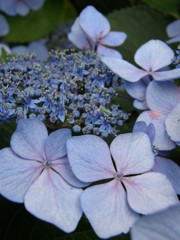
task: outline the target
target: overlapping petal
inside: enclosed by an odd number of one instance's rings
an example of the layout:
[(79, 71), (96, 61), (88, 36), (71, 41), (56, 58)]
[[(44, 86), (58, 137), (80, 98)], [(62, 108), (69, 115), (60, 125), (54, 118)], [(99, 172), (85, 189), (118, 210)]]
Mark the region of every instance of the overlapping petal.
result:
[(100, 44), (99, 44), (97, 48), (97, 52), (98, 56), (103, 57), (103, 56), (117, 58), (122, 59), (122, 55), (116, 50), (103, 46)]
[(138, 217), (138, 214), (131, 210), (127, 202), (126, 194), (120, 182), (114, 180), (108, 183), (95, 186), (89, 188), (84, 191), (81, 198), (81, 202), (82, 208), (86, 216), (90, 222), (94, 230), (99, 237), (104, 239), (123, 233), (127, 233)]
[(53, 161), (53, 163), (52, 167), (66, 182), (75, 187), (79, 188), (84, 187), (88, 185), (88, 183), (81, 182), (81, 181), (77, 179), (72, 171), (71, 167), (68, 160), (67, 156), (64, 157), (60, 159), (55, 160), (57, 161)]
[(40, 164), (36, 161), (32, 161), (23, 159), (18, 156), (9, 148), (5, 148), (1, 150), (0, 151), (0, 194), (12, 201), (16, 202), (21, 203), (24, 201), (24, 197), (26, 192), (29, 188), (32, 183), (38, 178), (42, 169), (41, 168)]
[(173, 110), (169, 113), (165, 121), (166, 129), (168, 134), (173, 141), (178, 142), (180, 141), (180, 103), (178, 104), (177, 104)]
[(177, 194), (180, 194), (180, 167), (173, 161), (169, 159), (163, 157), (157, 156), (156, 155), (154, 165), (152, 169), (154, 172), (158, 172), (163, 174), (167, 176), (174, 188)]
[(99, 39), (104, 37), (109, 33), (110, 29), (110, 25), (107, 19), (98, 11), (92, 6), (87, 6), (80, 14), (79, 18), (79, 22), (80, 26), (83, 30), (93, 42), (95, 42)]
[(133, 65), (124, 60), (118, 59), (119, 58), (107, 57), (102, 57), (102, 60), (111, 70), (124, 79), (131, 82), (136, 82), (138, 81), (145, 76), (149, 73), (143, 70), (139, 69)]
[(66, 144), (67, 140), (71, 137), (71, 133), (70, 129), (63, 128), (58, 130), (57, 130), (51, 133), (46, 140), (45, 144), (45, 148), (46, 156), (49, 161), (52, 161), (60, 158), (65, 156), (67, 153)]
[(146, 96), (147, 104), (151, 111), (158, 112), (158, 113), (166, 115), (171, 112), (174, 107), (180, 102), (180, 92), (177, 86), (172, 82), (171, 81), (163, 82), (160, 83), (155, 81), (152, 81), (149, 85), (147, 89), (147, 94)]
[(88, 40), (87, 39), (86, 35), (81, 28), (79, 24), (79, 16), (75, 21), (71, 28), (71, 32), (68, 35), (69, 40), (77, 47), (80, 49), (86, 49), (90, 48), (90, 45)]
[(172, 63), (172, 61), (174, 57), (174, 53), (172, 49), (166, 44), (163, 42), (159, 40), (151, 40), (141, 46), (136, 52), (134, 58), (136, 63), (144, 69), (148, 71), (155, 71), (164, 67)]
[(146, 111), (142, 113), (141, 113), (137, 119), (137, 121), (135, 122), (143, 121), (148, 125), (152, 123), (155, 129), (155, 133), (154, 138), (152, 143), (157, 149), (161, 151), (165, 151), (172, 150), (176, 146), (175, 144), (170, 138), (167, 133), (165, 126), (165, 116), (155, 112), (150, 111)]
[(155, 80), (158, 81), (164, 81), (171, 80), (175, 79), (180, 78), (180, 69), (172, 69), (174, 70), (164, 71), (154, 72), (152, 75)]
[(84, 182), (91, 182), (103, 179), (113, 178), (115, 170), (111, 159), (109, 148), (106, 142), (104, 141), (100, 138), (94, 135), (84, 135), (77, 137), (73, 137), (67, 141), (67, 148), (68, 158), (71, 166), (74, 173), (77, 178)]
[(100, 39), (100, 44), (113, 47), (118, 46), (122, 44), (123, 44), (127, 37), (127, 34), (123, 32), (121, 32), (111, 31), (110, 33), (101, 40)]
[(111, 152), (114, 160), (115, 161), (118, 172), (122, 173), (123, 175), (136, 174), (145, 172), (151, 169), (154, 163), (154, 157), (151, 148), (151, 144), (148, 137), (146, 133), (140, 132), (135, 132), (137, 133), (132, 133), (122, 134), (116, 137), (111, 144), (110, 149)]
[(51, 223), (55, 225), (61, 229), (66, 232), (72, 232), (76, 228), (79, 221), (82, 215), (82, 210), (80, 206), (80, 196), (83, 190), (74, 188), (65, 182), (58, 174), (51, 170), (44, 170), (40, 176), (30, 187), (25, 196), (25, 206), (28, 211), (37, 217), (41, 219)]
[(19, 121), (15, 132), (13, 133), (10, 144), (13, 151), (21, 157), (27, 159), (35, 160), (39, 160), (41, 161), (46, 160), (45, 151), (45, 142), (48, 136), (48, 133), (46, 128), (44, 124), (40, 121), (36, 119), (27, 119), (25, 120), (21, 120)]
[(127, 192), (127, 194), (128, 202), (133, 210), (142, 214), (150, 214), (161, 210), (171, 206), (179, 202), (176, 194), (175, 191), (167, 177), (165, 175), (158, 173), (153, 172), (155, 173), (149, 172), (151, 173), (147, 173), (140, 175), (127, 178), (123, 178), (123, 182), (126, 188)]
[(173, 206), (165, 210), (149, 216), (146, 216), (142, 218), (138, 221), (137, 222), (132, 229), (131, 234), (132, 240), (153, 240), (151, 239), (158, 240), (176, 240), (180, 239), (180, 230), (179, 226), (180, 218), (180, 204)]

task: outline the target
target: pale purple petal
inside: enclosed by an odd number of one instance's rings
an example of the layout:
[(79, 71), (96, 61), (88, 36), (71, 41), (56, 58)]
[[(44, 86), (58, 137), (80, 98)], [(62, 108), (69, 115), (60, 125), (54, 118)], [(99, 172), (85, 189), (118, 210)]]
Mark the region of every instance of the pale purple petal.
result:
[(24, 55), (25, 54), (29, 52), (28, 48), (26, 46), (20, 45), (18, 46), (16, 46), (12, 48), (12, 54)]
[(89, 188), (84, 191), (81, 198), (81, 205), (83, 210), (85, 214), (92, 226), (94, 230), (99, 237), (104, 239), (123, 233), (128, 233), (129, 229), (134, 223), (138, 218), (137, 214), (131, 210), (127, 202), (127, 199), (125, 191), (122, 186), (120, 182), (115, 180), (108, 183), (95, 186)]
[(176, 68), (178, 69), (168, 70), (170, 71), (164, 71), (154, 72), (152, 75), (153, 78), (157, 81), (164, 81), (171, 80), (175, 79), (180, 78), (180, 69)]
[(100, 44), (108, 46), (112, 46), (113, 47), (118, 46), (124, 43), (125, 39), (127, 38), (127, 34), (123, 32), (122, 32), (110, 31), (112, 32), (108, 32), (110, 33), (102, 39), (100, 40)]
[(115, 73), (124, 79), (131, 82), (136, 82), (138, 81), (145, 76), (149, 74), (145, 71), (139, 69), (133, 65), (129, 63), (128, 62), (117, 58), (109, 57), (102, 57), (102, 59), (101, 60)]
[(73, 137), (67, 141), (67, 148), (68, 158), (73, 171), (75, 175), (79, 179), (84, 182), (91, 182), (103, 179), (113, 178), (115, 174), (115, 170), (111, 159), (109, 148), (106, 142), (104, 141), (99, 137), (92, 135), (82, 135), (84, 136)]
[(4, 36), (8, 34), (9, 30), (9, 26), (7, 21), (5, 17), (4, 16), (0, 14), (0, 36)]
[(16, 202), (21, 203), (24, 201), (24, 196), (26, 192), (29, 188), (32, 183), (37, 179), (40, 174), (42, 167), (41, 169), (40, 163), (39, 163), (35, 161), (25, 160), (19, 157), (9, 148), (5, 148), (0, 151), (0, 194), (12, 201)]
[(86, 8), (81, 11), (79, 18), (79, 23), (81, 27), (83, 30), (93, 42), (95, 42), (99, 39), (103, 38), (104, 37), (109, 33), (110, 29), (110, 25), (107, 19), (98, 11), (92, 6), (87, 6)]
[(177, 194), (180, 194), (180, 167), (173, 161), (169, 159), (162, 157), (156, 156), (154, 165), (152, 169), (154, 172), (158, 172), (163, 174), (167, 176), (174, 188)]
[(116, 50), (103, 46), (99, 44), (97, 48), (97, 54), (100, 58), (105, 56), (106, 57), (110, 57), (122, 59), (122, 55)]
[(136, 133), (132, 133), (122, 134), (116, 137), (111, 144), (110, 149), (117, 168), (118, 172), (123, 174), (124, 175), (134, 174), (141, 173), (145, 172), (151, 169), (154, 163), (154, 157), (151, 148), (151, 144), (147, 135), (147, 134), (140, 132), (134, 132)]
[(180, 34), (180, 19), (175, 21), (174, 21), (168, 25), (166, 31), (167, 29), (167, 33), (169, 37), (174, 37)]
[(54, 169), (66, 182), (75, 187), (84, 187), (90, 184), (82, 182), (81, 181), (77, 179), (72, 171), (71, 167), (68, 160), (67, 156), (64, 157), (60, 159), (55, 160), (57, 161), (53, 161), (52, 165), (52, 169)]
[(25, 2), (29, 5), (31, 9), (36, 10), (40, 9), (44, 3), (46, 1), (44, 0), (25, 0)]
[(178, 42), (180, 42), (180, 34), (178, 35), (175, 37), (174, 37), (171, 39), (165, 42), (169, 43), (167, 44)]
[(145, 100), (146, 93), (146, 89), (147, 87), (143, 80), (141, 80), (134, 83), (125, 81), (127, 82), (125, 82), (126, 91), (127, 91), (129, 95), (138, 100), (143, 101)]
[(90, 45), (86, 35), (81, 28), (79, 24), (79, 18), (76, 18), (76, 19), (71, 28), (71, 32), (68, 34), (68, 38), (74, 45), (80, 49), (89, 49), (90, 47)]
[(26, 119), (24, 120), (20, 120), (18, 123), (16, 130), (13, 134), (10, 142), (12, 149), (15, 153), (21, 157), (26, 159), (37, 160), (41, 161), (46, 160), (45, 151), (44, 146), (45, 148), (45, 142), (48, 136), (48, 134), (47, 130), (45, 126), (40, 120), (34, 119)]
[(161, 83), (154, 81), (152, 81), (149, 85), (147, 89), (146, 100), (147, 100), (147, 104), (151, 111), (158, 112), (165, 115), (169, 114), (175, 106), (179, 103), (180, 103), (180, 90), (174, 83), (170, 81), (166, 82), (161, 82)]
[(175, 143), (171, 140), (167, 133), (165, 126), (165, 116), (163, 115), (161, 115), (155, 112), (150, 111), (146, 111), (142, 113), (141, 113), (138, 118), (136, 122), (143, 121), (148, 125), (152, 123), (155, 129), (155, 133), (154, 138), (152, 143), (157, 150), (162, 151), (167, 151), (171, 150), (176, 147)]
[(180, 102), (170, 113), (167, 117), (165, 121), (166, 129), (168, 134), (173, 141), (178, 142), (180, 141)]
[(80, 196), (83, 190), (74, 188), (65, 182), (58, 174), (51, 170), (44, 170), (40, 176), (31, 186), (27, 192), (25, 196), (25, 206), (28, 211), (35, 216), (43, 220), (51, 223), (55, 225), (65, 232), (72, 232), (76, 227), (82, 215), (82, 211), (80, 205)]
[(134, 100), (133, 105), (134, 107), (140, 110), (147, 110), (148, 109), (147, 102), (145, 101)]
[(47, 160), (53, 161), (54, 160), (58, 159), (67, 155), (66, 143), (69, 138), (71, 137), (71, 133), (70, 129), (69, 129), (64, 128), (57, 130), (51, 133), (46, 140), (45, 144), (45, 148)]
[(153, 214), (149, 216), (146, 216), (140, 219), (133, 227), (131, 233), (132, 240), (179, 240), (180, 238), (180, 229), (179, 225), (180, 219), (180, 205), (178, 204), (160, 212)]
[(173, 187), (168, 179), (165, 175), (158, 173), (153, 172), (149, 172), (141, 175), (130, 177), (125, 177), (123, 178), (123, 182), (126, 188), (127, 192), (128, 201), (132, 209), (137, 212), (143, 214), (150, 214), (161, 210), (171, 206), (179, 202), (177, 196)]
[(139, 121), (137, 122), (136, 122), (133, 128), (133, 132), (143, 132), (147, 134), (147, 126), (145, 122), (143, 121)]
[(16, 13), (22, 16), (26, 16), (29, 12), (30, 10), (28, 6), (23, 2), (21, 1), (17, 1), (16, 6)]
[(48, 50), (46, 46), (45, 47), (45, 42), (42, 40), (44, 39), (37, 41), (33, 41), (33, 42), (29, 44), (28, 49), (29, 52), (31, 53), (35, 53), (37, 55), (38, 59), (42, 60), (40, 61), (45, 61), (48, 57)]
[(136, 52), (134, 58), (136, 63), (144, 69), (148, 71), (155, 71), (164, 67), (172, 63), (172, 61), (174, 58), (174, 53), (172, 49), (165, 43), (159, 40), (151, 40), (141, 46)]

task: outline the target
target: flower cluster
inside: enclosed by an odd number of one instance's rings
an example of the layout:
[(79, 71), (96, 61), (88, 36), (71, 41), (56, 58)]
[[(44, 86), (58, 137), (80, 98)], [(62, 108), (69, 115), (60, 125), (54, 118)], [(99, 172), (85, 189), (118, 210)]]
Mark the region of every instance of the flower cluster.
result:
[(58, 129), (63, 124), (72, 126), (74, 131), (78, 132), (99, 134), (106, 137), (110, 134), (116, 134), (117, 130), (116, 126), (121, 126), (124, 120), (128, 119), (128, 114), (124, 113), (117, 105), (110, 103), (116, 91), (113, 87), (113, 83), (117, 82), (117, 78), (93, 53), (89, 52), (85, 53), (81, 52), (76, 53), (74, 50), (66, 50), (62, 52), (52, 51), (47, 62), (40, 62), (34, 55), (22, 57), (18, 56), (9, 59), (8, 63), (4, 62), (0, 64), (0, 81), (1, 85), (0, 94), (1, 109), (0, 120), (1, 122), (10, 120), (14, 118), (20, 119), (37, 117), (41, 120), (45, 120), (47, 124), (53, 126), (55, 123)]

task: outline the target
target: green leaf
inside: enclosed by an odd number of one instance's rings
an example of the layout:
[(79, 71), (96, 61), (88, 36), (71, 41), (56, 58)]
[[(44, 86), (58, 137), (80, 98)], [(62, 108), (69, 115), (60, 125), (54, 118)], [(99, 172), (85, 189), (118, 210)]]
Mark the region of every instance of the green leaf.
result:
[(15, 43), (24, 43), (39, 39), (43, 37), (52, 31), (54, 27), (56, 27), (60, 22), (64, 22), (69, 19), (73, 19), (76, 17), (76, 13), (74, 9), (68, 0), (46, 0), (45, 4), (44, 5), (40, 10), (36, 11), (31, 11), (30, 14), (25, 17), (18, 16), (12, 17), (7, 16), (7, 19), (9, 23), (10, 27), (10, 32), (4, 39), (5, 41)]
[(127, 33), (127, 38), (124, 44), (119, 47), (118, 49), (122, 54), (125, 59), (132, 62), (136, 50), (143, 44), (151, 39), (159, 39), (164, 41), (168, 39), (168, 37), (166, 34), (166, 27), (169, 23), (167, 18), (160, 12), (150, 8), (141, 6), (136, 7), (123, 9), (119, 11), (115, 11), (107, 16), (111, 24), (111, 29), (115, 31), (122, 31)]
[(150, 6), (163, 12), (167, 14), (169, 14), (173, 16), (178, 18), (180, 16), (178, 10), (180, 10), (180, 1), (178, 0), (143, 0), (143, 2), (144, 2)]
[(10, 139), (12, 135), (15, 130), (16, 126), (16, 122), (14, 121), (13, 121), (9, 123), (4, 123), (1, 125), (0, 126), (0, 149), (1, 149), (5, 147), (9, 147), (10, 143)]

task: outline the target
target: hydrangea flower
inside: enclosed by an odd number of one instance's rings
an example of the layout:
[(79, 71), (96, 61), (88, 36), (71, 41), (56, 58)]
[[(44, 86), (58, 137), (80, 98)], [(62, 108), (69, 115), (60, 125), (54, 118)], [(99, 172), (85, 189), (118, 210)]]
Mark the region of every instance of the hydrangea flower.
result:
[(180, 219), (180, 205), (178, 204), (167, 209), (151, 215), (142, 217), (133, 227), (131, 231), (131, 234), (132, 240), (153, 240), (151, 239), (158, 240), (176, 240), (180, 239), (180, 229), (179, 225)]
[(22, 16), (26, 16), (29, 13), (30, 9), (35, 10), (37, 10), (41, 8), (45, 1), (45, 0), (11, 0), (1, 0), (0, 5), (0, 7), (1, 11), (5, 12), (7, 15), (14, 16), (18, 14)]
[[(96, 233), (101, 238), (106, 238), (123, 233), (127, 233), (129, 229), (139, 217), (139, 214), (149, 214), (166, 208), (178, 202), (176, 194), (171, 184), (165, 175), (158, 173), (151, 172), (147, 173), (152, 167), (154, 163), (154, 156), (151, 149), (151, 144), (147, 135), (141, 132), (133, 133), (123, 134), (116, 137), (111, 144), (110, 149), (105, 141), (98, 137), (93, 135), (88, 135), (73, 137), (67, 141), (67, 151), (70, 164), (74, 173), (78, 179), (84, 182), (94, 182), (104, 180), (107, 182), (92, 186), (88, 188), (82, 193), (81, 200), (81, 205), (84, 212)], [(111, 158), (112, 155), (114, 162)]]
[(166, 42), (168, 43), (171, 43), (180, 42), (180, 20), (175, 20), (175, 21), (169, 24), (166, 29), (168, 37), (172, 39), (170, 39)]
[(175, 79), (180, 77), (180, 69), (176, 69), (165, 71), (158, 71), (161, 69), (169, 65), (173, 62), (174, 57), (174, 53), (172, 49), (166, 44), (160, 40), (151, 40), (141, 46), (136, 52), (134, 58), (135, 62), (143, 69), (138, 68), (126, 61), (121, 59), (106, 56), (102, 57), (102, 61), (114, 72), (124, 79), (131, 82), (136, 82), (146, 76), (150, 76), (151, 78), (156, 80), (159, 81)]
[(66, 150), (66, 141), (71, 137), (71, 133), (69, 129), (61, 129), (51, 133), (49, 136), (45, 125), (40, 121), (36, 119), (29, 119), (27, 120), (20, 120), (10, 142), (11, 147), (0, 150), (0, 194), (12, 201), (19, 203), (24, 202), (26, 209), (35, 216), (39, 218), (55, 225), (65, 232), (70, 232), (75, 229), (82, 215), (82, 210), (80, 206), (80, 196), (82, 192), (81, 187), (86, 184), (80, 182), (72, 173), (68, 160)]
[(180, 107), (180, 92), (179, 87), (178, 87), (172, 82), (166, 82), (158, 83), (154, 81), (150, 83), (148, 87), (147, 92), (146, 98), (149, 109), (151, 110), (155, 120), (162, 119), (161, 128), (164, 133), (167, 131), (167, 133), (172, 141), (176, 142), (176, 144), (179, 144), (180, 140), (180, 133), (179, 129), (180, 123), (179, 119)]
[(0, 15), (0, 36), (4, 36), (8, 34), (9, 30), (9, 26), (7, 21), (5, 17), (1, 14)]
[[(163, 142), (164, 138), (162, 140), (162, 132), (159, 132), (159, 127), (156, 123), (156, 125), (153, 124), (153, 120), (150, 124), (147, 124), (143, 121), (137, 121), (134, 126), (133, 131), (134, 132), (143, 132), (147, 134), (151, 143), (153, 153), (155, 154), (154, 164), (151, 170), (149, 171), (152, 171), (162, 173), (167, 176), (174, 188), (177, 194), (180, 194), (180, 167), (173, 161), (164, 157), (161, 156), (166, 155), (167, 155), (169, 148), (165, 147), (167, 146), (167, 144)], [(159, 150), (159, 147), (161, 147), (161, 150)], [(158, 134), (155, 133), (158, 132)]]
[(108, 20), (98, 11), (92, 6), (88, 6), (79, 14), (81, 15), (77, 18), (72, 26), (71, 31), (68, 35), (69, 40), (77, 47), (81, 49), (90, 49), (93, 51), (97, 51), (97, 54), (101, 56), (103, 55), (108, 56), (113, 56), (118, 58), (122, 58), (120, 53), (117, 51), (110, 48), (108, 47), (115, 47), (121, 45), (125, 40), (127, 36), (124, 32), (122, 32), (110, 31), (110, 25)]

